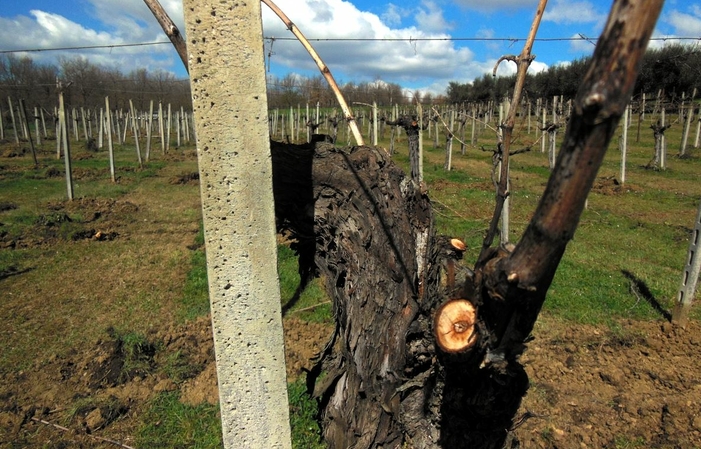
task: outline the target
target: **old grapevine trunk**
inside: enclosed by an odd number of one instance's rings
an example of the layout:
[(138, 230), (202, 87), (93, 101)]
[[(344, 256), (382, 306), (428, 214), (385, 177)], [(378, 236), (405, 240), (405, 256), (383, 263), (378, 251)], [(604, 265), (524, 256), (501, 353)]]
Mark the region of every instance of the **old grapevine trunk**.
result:
[(303, 280), (320, 273), (334, 302), (335, 332), (308, 378), (310, 388), (319, 399), (324, 437), (331, 448), (500, 448), (510, 445), (515, 414), (528, 387), (528, 379), (519, 361), (561, 257), (576, 228), (587, 195), (607, 147), (632, 92), (641, 58), (662, 4), (661, 0), (622, 0), (614, 3), (613, 9), (577, 98), (562, 148), (541, 201), (521, 241), (513, 248), (486, 248), (471, 272), (459, 262), (463, 252), (446, 238), (435, 235), (429, 198), (422, 186), (394, 166), (385, 150), (363, 147), (340, 149), (323, 143), (315, 148), (273, 144), (274, 186), (278, 227), (295, 236)]
[[(338, 149), (330, 145), (298, 146), (272, 143), (276, 212), (281, 230), (291, 232), (296, 240), (294, 247), (299, 253), (302, 278), (306, 279), (317, 271), (325, 280), (328, 291), (333, 295), (337, 328), (316, 367), (309, 375), (309, 385), (321, 402), (325, 438), (333, 448), (362, 447), (396, 447), (408, 441), (415, 447), (460, 447), (471, 442), (497, 442), (483, 447), (498, 447), (503, 441), (527, 384), (522, 369), (481, 369), (473, 362), (466, 371), (463, 365), (474, 357), (436, 351), (432, 330), (436, 309), (450, 297), (470, 297), (474, 302), (474, 293), (464, 286), (471, 286), (471, 272), (458, 263), (464, 249), (452, 245), (449, 239), (435, 235), (429, 199), (420, 187), (391, 162), (386, 151), (366, 147)], [(479, 395), (467, 399), (471, 390), (480, 391)]]

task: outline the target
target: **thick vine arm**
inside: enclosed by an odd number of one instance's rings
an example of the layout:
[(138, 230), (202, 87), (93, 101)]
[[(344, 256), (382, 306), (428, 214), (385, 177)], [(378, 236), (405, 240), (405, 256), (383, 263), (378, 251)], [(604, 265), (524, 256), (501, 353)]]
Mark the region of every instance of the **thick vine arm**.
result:
[(541, 200), (529, 225), (513, 252), (483, 265), (484, 285), (492, 298), (502, 298), (512, 312), (508, 321), (501, 323), (500, 346), (507, 348), (516, 341), (523, 341), (531, 331), (561, 258), (576, 229), (588, 195), (620, 118), (630, 99), (648, 42), (664, 0), (627, 0), (614, 2), (612, 10), (574, 103), (573, 112), (556, 165)]

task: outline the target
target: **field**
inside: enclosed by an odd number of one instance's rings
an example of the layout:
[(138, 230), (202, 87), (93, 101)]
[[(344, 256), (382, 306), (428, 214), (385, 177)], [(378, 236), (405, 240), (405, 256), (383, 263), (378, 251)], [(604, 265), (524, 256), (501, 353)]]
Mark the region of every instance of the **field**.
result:
[[(220, 448), (215, 366), (209, 318), (196, 155), (192, 145), (154, 153), (143, 169), (139, 169), (133, 145), (117, 147), (117, 183), (110, 182), (106, 151), (88, 152), (82, 142), (73, 142), (75, 200), (67, 201), (62, 160), (55, 159), (55, 140), (39, 148), (39, 167), (34, 166), (27, 141), (19, 145), (7, 141), (0, 144), (0, 330), (3, 346), (0, 356), (0, 448), (132, 447), (137, 448)], [(642, 126), (640, 143), (631, 134), (626, 183), (620, 183), (620, 153), (613, 144), (596, 182), (578, 230), (559, 269), (524, 360), (532, 385), (523, 405), (523, 420), (515, 431), (525, 448), (701, 448), (701, 376), (696, 361), (701, 345), (701, 314), (696, 306), (686, 330), (673, 327), (667, 319), (678, 289), (701, 193), (701, 161), (695, 151), (690, 158), (675, 158), (681, 126), (668, 130), (670, 156), (664, 172), (645, 168), (654, 153), (649, 121)], [(440, 232), (463, 239), (468, 245), (467, 263), (474, 261), (493, 209), (494, 191), (490, 175), (493, 135), (481, 129), (478, 143), (462, 155), (454, 142), (453, 171), (443, 170), (444, 152), (425, 137), (425, 175)], [(296, 448), (322, 448), (313, 418), (314, 404), (304, 394), (302, 369), (325, 343), (331, 329), (330, 307), (319, 282), (314, 282), (286, 312), (284, 321), (294, 443)], [(512, 157), (511, 238), (516, 241), (536, 206), (549, 174), (547, 157), (536, 143), (532, 151)], [(294, 297), (297, 285), (296, 260), (281, 236), (278, 259), (283, 306)], [(406, 138), (397, 144), (396, 162), (407, 167)], [(537, 138), (520, 127), (516, 147), (524, 147)], [(388, 131), (379, 145), (387, 147)]]

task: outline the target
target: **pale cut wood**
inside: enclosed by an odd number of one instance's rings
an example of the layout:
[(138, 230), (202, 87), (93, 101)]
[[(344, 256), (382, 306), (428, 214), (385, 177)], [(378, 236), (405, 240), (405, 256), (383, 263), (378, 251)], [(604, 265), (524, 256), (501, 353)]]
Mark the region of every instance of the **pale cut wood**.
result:
[(478, 334), (475, 328), (475, 324), (477, 319), (477, 313), (472, 303), (464, 299), (454, 299), (445, 303), (436, 311), (434, 323), (434, 333), (436, 338), (436, 342), (442, 351), (449, 353), (460, 353), (469, 350), (477, 341)]

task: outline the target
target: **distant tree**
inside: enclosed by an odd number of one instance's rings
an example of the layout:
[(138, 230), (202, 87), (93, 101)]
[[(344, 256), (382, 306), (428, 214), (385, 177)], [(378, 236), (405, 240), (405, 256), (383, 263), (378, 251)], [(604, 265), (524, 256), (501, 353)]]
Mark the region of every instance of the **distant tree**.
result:
[(67, 106), (98, 104), (98, 97), (101, 96), (98, 92), (101, 78), (98, 66), (91, 64), (86, 58), (82, 57), (71, 58), (59, 57), (60, 76), (66, 82), (71, 84), (65, 93)]
[(683, 92), (690, 94), (694, 88), (701, 89), (701, 51), (698, 47), (679, 44), (669, 44), (660, 48), (648, 50), (645, 55), (642, 69), (636, 85), (636, 93), (655, 93), (662, 89), (672, 100)]
[(471, 95), (472, 85), (468, 83), (462, 84), (457, 82), (451, 81), (448, 86), (446, 93), (447, 100), (451, 103), (460, 103), (467, 102), (472, 100)]

